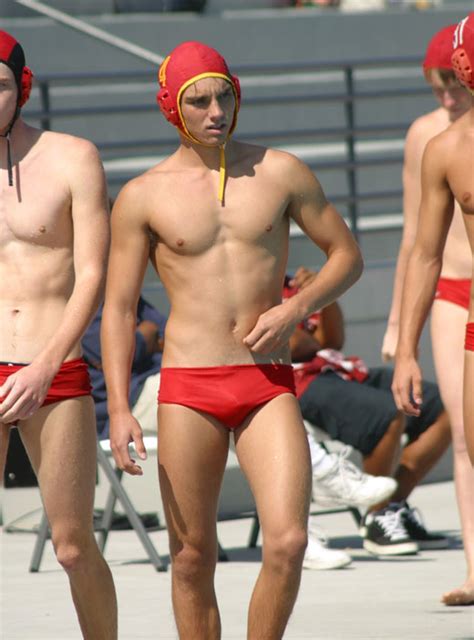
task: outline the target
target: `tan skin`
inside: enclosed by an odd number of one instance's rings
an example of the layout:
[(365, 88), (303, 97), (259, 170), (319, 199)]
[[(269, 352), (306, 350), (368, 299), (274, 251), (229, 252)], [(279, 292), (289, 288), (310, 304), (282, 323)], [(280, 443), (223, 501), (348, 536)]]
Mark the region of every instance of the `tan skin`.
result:
[[(404, 224), (402, 241), (397, 262), (391, 309), (382, 348), (382, 358), (386, 361), (393, 359), (396, 351), (399, 329), (399, 320), (403, 286), (409, 257), (415, 242), (421, 197), (421, 169), (423, 153), (428, 142), (461, 117), (470, 107), (470, 95), (455, 78), (454, 73), (433, 69), (428, 72), (427, 78), (440, 105), (438, 109), (417, 119), (410, 128), (406, 139), (403, 175), (404, 199)], [(464, 432), (462, 400), (464, 338), (467, 310), (449, 301), (434, 299), (431, 312), (431, 330), (432, 348), (437, 380), (444, 405), (448, 413), (451, 426), (454, 458), (454, 473), (457, 498), (462, 527), (465, 553), (468, 566), (474, 566), (474, 502), (472, 498), (472, 488), (474, 484), (474, 473), (469, 459)], [(472, 267), (472, 256), (461, 209), (455, 201), (454, 213), (444, 249), (441, 276), (454, 279), (470, 279)]]
[[(422, 399), (420, 387), (421, 371), (416, 359), (416, 350), (420, 334), (428, 314), (441, 268), (443, 252), (453, 214), (455, 200), (460, 206), (471, 249), (471, 257), (474, 250), (474, 105), (466, 114), (447, 129), (428, 143), (423, 159), (422, 174), (422, 199), (420, 209), (420, 221), (415, 243), (408, 265), (403, 295), (400, 341), (398, 346), (393, 391), (397, 406), (408, 414), (417, 415)], [(471, 352), (465, 352), (464, 367), (464, 423), (465, 441), (472, 461), (474, 462), (474, 415), (472, 404), (472, 389), (474, 385), (474, 361)], [(442, 600), (447, 604), (474, 604), (474, 557), (466, 553), (468, 564), (468, 573), (466, 581), (461, 587), (445, 594)], [(467, 549), (474, 538), (474, 523), (468, 531), (464, 522), (465, 545)], [(471, 297), (468, 321), (474, 321), (474, 295), (471, 287)], [(474, 483), (474, 472), (469, 491), (463, 498), (472, 502), (472, 487)]]
[[(129, 456), (128, 443), (134, 441), (139, 457), (146, 456), (140, 426), (132, 416), (127, 402), (130, 358), (132, 354), (135, 310), (149, 254), (172, 303), (167, 324), (163, 360), (163, 367), (198, 367), (290, 361), (288, 340), (296, 323), (314, 308), (329, 303), (361, 274), (361, 258), (356, 244), (339, 215), (325, 199), (320, 186), (307, 167), (288, 154), (228, 140), (226, 147), (227, 175), (224, 206), (218, 201), (219, 167), (219, 146), (227, 139), (235, 108), (231, 86), (223, 79), (204, 78), (189, 87), (183, 94), (182, 109), (190, 133), (211, 147), (191, 143), (182, 136), (180, 146), (172, 156), (126, 186), (118, 197), (112, 216), (112, 241), (102, 333), (105, 370), (108, 389), (112, 449), (118, 465), (132, 475), (142, 474), (140, 466)], [(255, 496), (263, 531), (263, 564), (250, 602), (247, 638), (281, 639), (297, 595), (306, 540), (307, 518), (311, 487), (311, 469), (306, 437), (295, 396), (283, 394), (251, 413), (235, 431), (236, 452)], [(217, 553), (216, 526), (217, 503), (229, 446), (229, 429), (210, 416), (180, 405), (159, 404), (159, 468), (161, 491), (167, 517), (173, 571), (172, 586), (173, 605), (180, 638), (211, 640), (221, 637), (221, 628), (213, 581)], [(288, 251), (289, 222), (292, 217), (329, 256), (316, 281), (289, 304), (281, 305), (281, 293)]]
[[(393, 475), (399, 485), (390, 500), (399, 501), (407, 499), (413, 489), (439, 459), (450, 444), (450, 428), (447, 415), (444, 410), (435, 422), (416, 440), (406, 446), (400, 454), (400, 439), (405, 429), (404, 413), (400, 411), (388, 427), (386, 432), (377, 445), (369, 454), (363, 457), (364, 472), (379, 476)], [(327, 348), (341, 350), (344, 343), (344, 321), (342, 312), (337, 301), (321, 310), (321, 319), (314, 331), (297, 328), (290, 340), (290, 346), (293, 361), (304, 361), (312, 359), (318, 350)], [(312, 271), (301, 266), (295, 274), (294, 281), (297, 287), (305, 288), (317, 275)], [(377, 510), (389, 503), (374, 505), (370, 510)]]
[[(30, 364), (8, 378), (0, 388), (1, 460), (5, 460), (10, 424), (15, 421), (38, 478), (43, 501), (50, 524), (57, 558), (67, 573), (83, 637), (89, 639), (113, 640), (117, 637), (115, 592), (110, 572), (97, 547), (92, 530), (96, 439), (94, 406), (90, 396), (72, 399), (40, 408), (53, 378), (63, 362), (80, 357), (80, 338), (97, 307), (103, 283), (109, 235), (103, 171), (95, 148), (89, 142), (60, 134), (42, 132), (29, 126), (20, 117), (11, 132), (14, 155), (14, 187), (8, 187), (5, 139), (0, 139), (0, 274), (2, 284), (0, 311), (0, 361)], [(13, 74), (4, 64), (0, 64), (0, 132), (5, 131), (15, 107), (16, 89)]]

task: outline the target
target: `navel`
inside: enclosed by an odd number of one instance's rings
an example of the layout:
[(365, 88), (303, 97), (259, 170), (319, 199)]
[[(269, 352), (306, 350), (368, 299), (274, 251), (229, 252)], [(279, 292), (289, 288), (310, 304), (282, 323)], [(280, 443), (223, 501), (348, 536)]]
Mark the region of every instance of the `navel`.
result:
[(266, 231), (268, 232), (272, 231), (273, 227), (272, 224), (268, 224), (266, 227)]

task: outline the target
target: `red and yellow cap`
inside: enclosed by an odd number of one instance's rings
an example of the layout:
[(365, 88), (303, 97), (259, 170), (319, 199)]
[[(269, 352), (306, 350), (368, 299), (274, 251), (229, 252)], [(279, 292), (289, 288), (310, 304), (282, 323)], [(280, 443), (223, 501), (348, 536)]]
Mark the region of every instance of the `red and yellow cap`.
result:
[(459, 82), (465, 86), (474, 94), (474, 12), (472, 12), (458, 24), (455, 30), (452, 44), (454, 51), (452, 54), (452, 67)]
[(434, 35), (429, 42), (427, 47), (423, 64), (424, 71), (434, 68), (443, 69), (451, 69), (452, 67), (451, 61), (453, 36), (456, 28), (455, 24), (443, 28)]
[(238, 78), (231, 74), (225, 60), (215, 49), (197, 41), (188, 41), (180, 44), (169, 54), (160, 67), (158, 77), (160, 88), (157, 94), (157, 102), (163, 114), (170, 123), (179, 128), (184, 135), (194, 142), (202, 144), (199, 140), (195, 139), (189, 132), (181, 112), (181, 97), (186, 88), (201, 79), (210, 77), (223, 78), (231, 84), (234, 94), (236, 106), (234, 116), (229, 135), (234, 131), (237, 123), (237, 115), (240, 105), (240, 84)]

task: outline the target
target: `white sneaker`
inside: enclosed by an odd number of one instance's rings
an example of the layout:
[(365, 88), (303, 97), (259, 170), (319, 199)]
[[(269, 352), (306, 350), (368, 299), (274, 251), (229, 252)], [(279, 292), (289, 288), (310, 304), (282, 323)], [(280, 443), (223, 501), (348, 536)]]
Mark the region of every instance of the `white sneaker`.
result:
[(306, 549), (303, 564), (303, 568), (314, 570), (324, 570), (341, 568), (347, 566), (352, 562), (352, 558), (345, 552), (341, 550), (331, 549), (327, 548), (327, 539), (324, 533), (313, 525), (309, 524), (308, 531), (308, 545)]
[(398, 483), (392, 478), (381, 476), (374, 476), (362, 472), (351, 462), (347, 459), (350, 454), (350, 447), (344, 447), (339, 454), (329, 454), (333, 461), (333, 466), (321, 476), (313, 474), (313, 500), (323, 506), (343, 505), (366, 509), (389, 498), (394, 492)]

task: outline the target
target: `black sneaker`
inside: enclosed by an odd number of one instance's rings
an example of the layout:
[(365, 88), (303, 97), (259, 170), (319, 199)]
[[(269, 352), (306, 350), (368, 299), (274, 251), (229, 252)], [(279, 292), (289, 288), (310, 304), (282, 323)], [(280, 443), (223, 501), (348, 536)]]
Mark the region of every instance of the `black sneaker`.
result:
[(400, 509), (398, 504), (392, 503), (380, 511), (368, 513), (365, 518), (365, 534), (363, 542), (363, 547), (369, 552), (375, 555), (384, 556), (412, 555), (417, 553), (419, 548), (418, 544), (410, 538), (405, 528), (402, 517), (402, 509)]
[(439, 534), (435, 534), (428, 532), (424, 525), (419, 511), (410, 507), (405, 501), (402, 505), (402, 517), (403, 523), (408, 534), (412, 540), (417, 542), (420, 550), (430, 550), (445, 549), (449, 547), (449, 540), (446, 536)]

